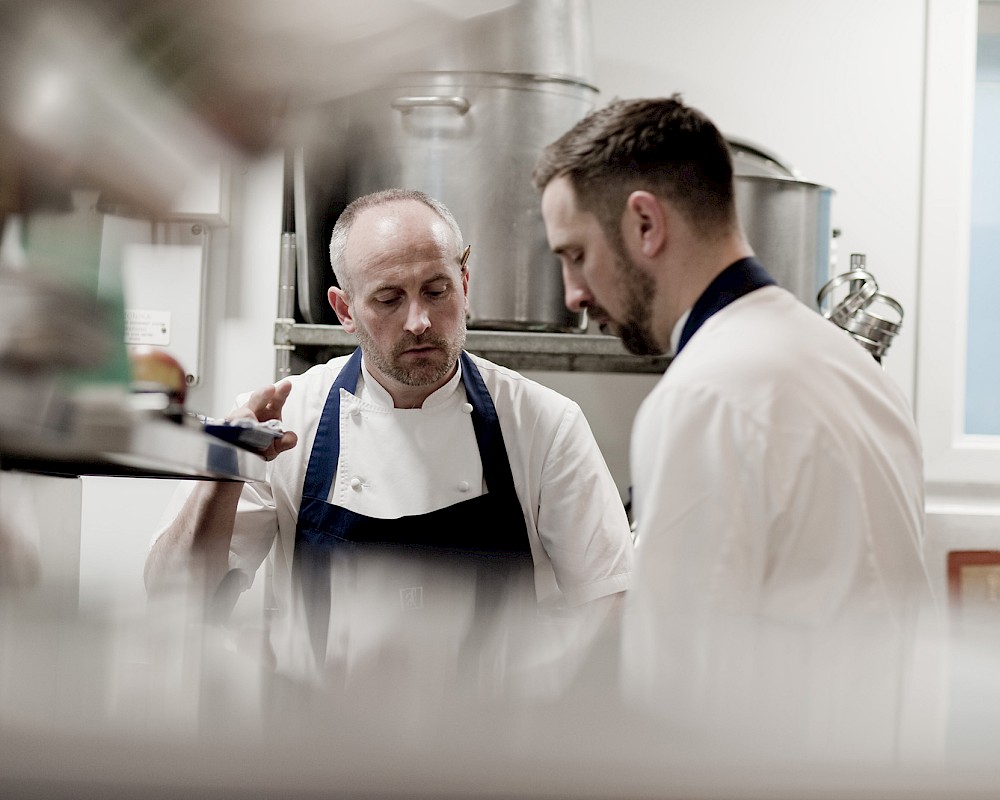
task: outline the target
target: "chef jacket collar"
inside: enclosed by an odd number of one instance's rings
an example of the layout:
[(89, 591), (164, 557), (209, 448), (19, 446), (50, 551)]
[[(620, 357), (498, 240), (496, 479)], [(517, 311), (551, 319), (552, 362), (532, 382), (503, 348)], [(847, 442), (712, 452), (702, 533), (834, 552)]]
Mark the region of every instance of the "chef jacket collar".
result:
[[(360, 399), (384, 407), (393, 408), (394, 404), (390, 393), (368, 372), (364, 355), (362, 353), (361, 376), (355, 395)], [(462, 384), (462, 371), (461, 362), (459, 359), (456, 372), (448, 382), (428, 396), (421, 405), (424, 409), (442, 405), (450, 399)]]
[(670, 350), (667, 355), (673, 357), (677, 352), (679, 341), (692, 309), (688, 308), (680, 317), (673, 328), (670, 339)]
[(689, 315), (674, 350), (675, 357), (708, 319), (716, 313), (747, 294), (764, 287), (776, 285), (776, 281), (754, 257), (750, 256), (737, 260), (721, 271), (709, 284), (692, 306)]

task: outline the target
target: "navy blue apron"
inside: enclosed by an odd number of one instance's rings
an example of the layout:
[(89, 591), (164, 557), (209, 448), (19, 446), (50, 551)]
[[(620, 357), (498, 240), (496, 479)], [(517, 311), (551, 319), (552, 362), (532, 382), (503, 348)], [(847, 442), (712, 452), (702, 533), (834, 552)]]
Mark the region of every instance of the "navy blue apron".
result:
[(462, 375), (480, 455), (487, 493), (426, 514), (387, 519), (367, 517), (327, 502), (340, 456), (340, 389), (355, 393), (360, 374), (361, 352), (359, 347), (345, 365), (327, 396), (309, 460), (297, 523), (293, 570), (303, 595), (313, 648), (321, 664), (325, 657), (330, 610), (330, 570), (333, 558), (348, 560), (382, 552), (441, 561), (449, 558), (465, 565), (474, 564), (477, 577), (477, 612), (494, 602), (515, 571), (521, 575), (533, 565), (521, 504), (517, 497), (496, 410), (478, 368), (464, 351), (461, 355)]
[(722, 271), (709, 285), (694, 304), (680, 336), (675, 354), (675, 358), (698, 329), (714, 314), (741, 297), (755, 290), (766, 286), (777, 285), (775, 280), (769, 275), (763, 266), (752, 257), (748, 257), (735, 262)]

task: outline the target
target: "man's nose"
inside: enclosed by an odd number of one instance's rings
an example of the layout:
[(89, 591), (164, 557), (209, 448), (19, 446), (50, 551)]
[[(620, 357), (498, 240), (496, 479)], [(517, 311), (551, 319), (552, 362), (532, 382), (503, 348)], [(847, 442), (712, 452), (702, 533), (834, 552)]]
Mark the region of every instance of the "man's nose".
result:
[(426, 306), (422, 303), (418, 301), (412, 301), (408, 307), (406, 321), (404, 327), (406, 331), (418, 336), (422, 334), (431, 327), (429, 316)]
[(573, 312), (579, 312), (594, 305), (594, 298), (588, 286), (578, 272), (563, 268), (562, 274), (564, 285), (564, 301), (567, 309)]

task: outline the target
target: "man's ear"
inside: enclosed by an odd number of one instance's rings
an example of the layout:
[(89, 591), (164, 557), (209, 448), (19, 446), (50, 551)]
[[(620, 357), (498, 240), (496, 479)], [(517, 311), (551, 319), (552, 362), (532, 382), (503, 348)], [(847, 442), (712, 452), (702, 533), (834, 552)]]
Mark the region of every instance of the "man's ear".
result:
[(627, 246), (633, 247), (632, 251), (648, 258), (654, 258), (664, 249), (668, 239), (668, 217), (661, 201), (655, 194), (641, 189), (631, 193), (627, 199), (622, 221), (624, 238)]
[(464, 297), (465, 312), (468, 316), (469, 310), (469, 296), (468, 292), (469, 280), (469, 271), (467, 267), (463, 267), (462, 272), (462, 282)]
[(331, 286), (328, 290), (328, 301), (335, 312), (341, 324), (346, 332), (353, 333), (357, 330), (351, 311), (348, 295), (340, 288), (336, 286)]

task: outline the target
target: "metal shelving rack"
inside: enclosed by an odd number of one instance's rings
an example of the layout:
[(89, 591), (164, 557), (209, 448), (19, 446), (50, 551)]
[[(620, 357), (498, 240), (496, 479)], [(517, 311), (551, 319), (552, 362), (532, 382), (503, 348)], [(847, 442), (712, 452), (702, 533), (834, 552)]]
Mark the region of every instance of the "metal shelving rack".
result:
[[(468, 330), (466, 350), (515, 370), (628, 373), (663, 373), (670, 360), (668, 356), (635, 356), (628, 353), (617, 338), (604, 335), (484, 330)], [(300, 372), (309, 366), (352, 351), (357, 347), (357, 338), (338, 325), (301, 324), (286, 318), (276, 320), (274, 339), (279, 358), (279, 378), (283, 377), (281, 363), (287, 362), (284, 374)]]
[[(617, 337), (588, 333), (562, 333), (525, 331), (470, 329), (467, 336), (466, 350), (515, 370), (615, 373), (663, 373), (670, 361), (668, 356), (636, 356), (627, 352)], [(293, 185), (294, 157), (289, 149), (285, 155), (282, 232), (280, 242), (278, 307), (274, 333), (276, 353), (276, 380), (301, 372), (313, 365), (353, 351), (357, 346), (357, 339), (337, 324), (319, 324), (300, 322), (297, 317), (298, 295), (294, 189)]]

